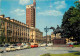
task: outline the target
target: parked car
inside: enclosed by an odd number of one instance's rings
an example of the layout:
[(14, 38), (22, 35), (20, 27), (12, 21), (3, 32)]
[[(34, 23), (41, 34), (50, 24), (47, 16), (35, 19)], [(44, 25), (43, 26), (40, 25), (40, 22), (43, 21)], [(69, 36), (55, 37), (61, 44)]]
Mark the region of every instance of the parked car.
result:
[(5, 51), (1, 49), (0, 48), (0, 53), (3, 53)]
[(0, 47), (4, 47), (4, 45), (2, 44), (0, 44)]
[(50, 46), (54, 45), (51, 43), (46, 44), (49, 46)]
[(38, 44), (34, 44), (34, 47), (38, 47)]
[(26, 43), (21, 43), (22, 46), (26, 45), (24, 44)]
[(22, 43), (17, 43), (17, 46), (20, 46), (21, 44)]
[(10, 44), (5, 44), (4, 47), (6, 47), (10, 46)]
[(44, 44), (39, 45), (42, 47), (46, 46), (45, 42)]
[(31, 48), (34, 48), (34, 45), (31, 45)]
[(73, 45), (69, 45), (69, 47), (73, 47)]
[(18, 50), (22, 50), (23, 48), (23, 46), (18, 46), (14, 49)]
[(40, 45), (42, 44), (38, 44), (38, 47), (42, 46)]
[(17, 46), (17, 44), (13, 44), (13, 46)]
[(11, 51), (15, 51), (16, 50), (14, 46), (10, 46), (6, 48), (6, 50), (7, 52)]
[(31, 48), (38, 47), (38, 46), (37, 42), (36, 44), (31, 44)]
[(70, 45), (79, 45), (79, 43), (77, 42), (70, 42), (66, 44)]

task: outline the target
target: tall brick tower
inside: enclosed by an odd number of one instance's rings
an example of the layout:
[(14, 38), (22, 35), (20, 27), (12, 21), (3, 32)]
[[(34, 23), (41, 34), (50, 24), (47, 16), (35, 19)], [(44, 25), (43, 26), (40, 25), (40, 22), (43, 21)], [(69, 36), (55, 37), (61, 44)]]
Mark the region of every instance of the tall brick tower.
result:
[(35, 24), (36, 12), (36, 2), (37, 1), (33, 0), (33, 4), (29, 5), (26, 6), (26, 24), (30, 27), (34, 27), (35, 29)]
[(37, 1), (33, 0), (33, 4), (36, 8), (36, 2)]

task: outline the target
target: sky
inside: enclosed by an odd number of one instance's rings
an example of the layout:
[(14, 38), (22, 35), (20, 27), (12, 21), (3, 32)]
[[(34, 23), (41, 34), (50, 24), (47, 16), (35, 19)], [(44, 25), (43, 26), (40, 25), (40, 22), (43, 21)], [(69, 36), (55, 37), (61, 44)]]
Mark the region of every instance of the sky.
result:
[[(37, 28), (42, 32), (43, 32), (44, 37), (46, 35), (44, 29), (47, 25), (48, 28), (52, 27), (51, 26), (56, 28), (58, 24), (60, 26), (62, 22), (62, 19), (64, 14), (71, 6), (75, 6), (74, 3), (74, 2), (78, 0), (36, 0), (36, 28)], [(9, 18), (14, 19), (20, 21), (24, 23), (26, 23), (26, 5), (29, 5), (33, 3), (33, 0), (0, 0), (0, 15), (4, 14), (6, 18), (7, 17), (11, 17)], [(53, 30), (49, 30), (48, 33), (48, 35), (50, 35), (52, 31)]]

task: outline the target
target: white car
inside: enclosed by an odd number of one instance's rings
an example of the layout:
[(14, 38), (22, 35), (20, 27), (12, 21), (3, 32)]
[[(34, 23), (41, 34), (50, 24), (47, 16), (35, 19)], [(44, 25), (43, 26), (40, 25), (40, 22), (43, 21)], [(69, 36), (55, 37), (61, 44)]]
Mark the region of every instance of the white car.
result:
[(51, 46), (54, 44), (50, 43), (46, 45)]
[(39, 46), (43, 47), (47, 45), (46, 44), (42, 44)]
[(38, 44), (39, 48), (41, 45), (42, 44)]
[(3, 53), (4, 52), (1, 48), (0, 51), (0, 53)]
[(6, 48), (7, 53), (9, 51), (15, 51), (16, 50), (14, 46), (10, 46)]
[(23, 48), (23, 46), (19, 46), (14, 49), (18, 50), (22, 50)]

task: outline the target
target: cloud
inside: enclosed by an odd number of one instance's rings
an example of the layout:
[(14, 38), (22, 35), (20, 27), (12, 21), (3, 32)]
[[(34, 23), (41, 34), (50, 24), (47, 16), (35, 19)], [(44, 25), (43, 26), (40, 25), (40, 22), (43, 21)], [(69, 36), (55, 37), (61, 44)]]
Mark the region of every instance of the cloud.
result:
[(52, 8), (54, 6), (50, 5), (49, 7)]
[(56, 9), (60, 10), (61, 9), (66, 8), (66, 4), (65, 1), (58, 1), (53, 3), (55, 4), (53, 5), (56, 5)]
[(16, 9), (10, 12), (11, 13), (15, 15), (20, 16), (25, 15), (25, 10), (21, 9)]
[(48, 10), (46, 11), (37, 13), (40, 15), (49, 16), (62, 16), (63, 15), (60, 11), (54, 10)]
[(40, 7), (35, 8), (38, 9), (40, 9)]
[(19, 4), (24, 5), (31, 3), (30, 2), (30, 0), (19, 0)]

